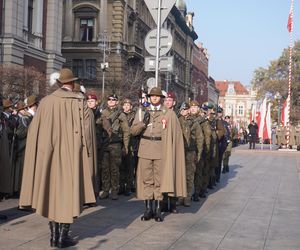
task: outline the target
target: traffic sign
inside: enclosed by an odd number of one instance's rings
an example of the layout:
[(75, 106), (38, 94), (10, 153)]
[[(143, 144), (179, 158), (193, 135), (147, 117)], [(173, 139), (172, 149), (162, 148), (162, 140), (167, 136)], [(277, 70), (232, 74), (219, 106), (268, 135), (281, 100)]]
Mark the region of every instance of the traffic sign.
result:
[[(159, 70), (162, 72), (169, 72), (173, 71), (174, 57), (172, 56), (170, 57), (160, 57), (159, 62)], [(155, 71), (155, 64), (156, 58), (154, 57), (145, 57), (145, 71)]]
[[(161, 29), (160, 32), (161, 32), (160, 37), (160, 52), (159, 57), (168, 53), (172, 46), (173, 40), (171, 33), (167, 30), (165, 29)], [(153, 29), (146, 35), (145, 42), (145, 47), (149, 54), (153, 55), (151, 56), (156, 56), (157, 51), (156, 47), (157, 41), (157, 29)]]
[(162, 25), (174, 5), (176, 1), (177, 0), (144, 0), (157, 26), (158, 24), (158, 18), (157, 20), (158, 15), (158, 11), (159, 1), (161, 1), (161, 25)]

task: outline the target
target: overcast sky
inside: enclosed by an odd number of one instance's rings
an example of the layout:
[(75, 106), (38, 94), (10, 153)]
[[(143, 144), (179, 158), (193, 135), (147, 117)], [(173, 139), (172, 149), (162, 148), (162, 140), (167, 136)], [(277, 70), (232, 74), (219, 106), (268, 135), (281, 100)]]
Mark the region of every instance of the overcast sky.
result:
[[(245, 85), (250, 85), (254, 70), (260, 67), (266, 68), (271, 60), (274, 60), (279, 58), (284, 48), (288, 48), (290, 39), (287, 29), (287, 23), (291, 0), (186, 0), (187, 8), (187, 12), (194, 12), (194, 28), (199, 37), (197, 42), (202, 42), (204, 47), (207, 48), (210, 56), (209, 65), (209, 74), (216, 80), (235, 80), (240, 81)], [(293, 40), (300, 40), (300, 1), (295, 1), (294, 6), (294, 25)]]

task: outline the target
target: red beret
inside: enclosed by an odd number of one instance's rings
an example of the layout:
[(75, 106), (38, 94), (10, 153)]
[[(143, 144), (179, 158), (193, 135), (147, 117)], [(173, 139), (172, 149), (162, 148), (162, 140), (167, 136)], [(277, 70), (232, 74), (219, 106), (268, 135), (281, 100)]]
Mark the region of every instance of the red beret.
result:
[(94, 94), (88, 94), (87, 97), (88, 100), (91, 99), (97, 100), (97, 96)]
[(172, 92), (167, 92), (167, 96), (165, 97), (170, 98), (171, 98), (175, 100), (176, 98), (175, 94)]

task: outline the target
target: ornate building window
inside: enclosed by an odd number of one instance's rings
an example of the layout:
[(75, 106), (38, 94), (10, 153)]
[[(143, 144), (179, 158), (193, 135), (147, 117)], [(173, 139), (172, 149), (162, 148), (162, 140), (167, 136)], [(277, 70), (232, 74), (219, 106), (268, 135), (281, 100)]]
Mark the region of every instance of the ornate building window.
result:
[(83, 79), (96, 80), (97, 71), (96, 66), (96, 59), (73, 59), (72, 62), (72, 69), (75, 75), (80, 78)]
[(92, 41), (94, 36), (94, 18), (81, 18), (80, 21), (80, 40), (83, 41)]
[(243, 105), (239, 105), (238, 108), (238, 115), (240, 116), (244, 116), (244, 106)]

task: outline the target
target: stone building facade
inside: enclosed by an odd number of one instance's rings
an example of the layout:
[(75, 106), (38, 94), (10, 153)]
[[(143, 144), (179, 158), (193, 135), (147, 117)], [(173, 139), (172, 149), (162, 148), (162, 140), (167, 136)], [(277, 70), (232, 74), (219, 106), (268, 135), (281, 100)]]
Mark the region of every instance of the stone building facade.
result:
[(224, 109), (224, 115), (228, 115), (232, 117), (233, 121), (235, 121), (240, 127), (245, 126), (249, 123), (250, 119), (250, 115), (252, 107), (252, 105), (256, 105), (256, 94), (254, 90), (248, 89), (243, 85), (242, 85), (240, 81), (230, 81), (224, 80), (226, 81), (216, 81), (216, 86), (220, 92), (219, 102), (220, 106)]
[[(144, 58), (148, 55), (145, 49), (144, 40), (148, 32), (156, 26), (152, 17), (144, 1), (140, 0), (89, 0), (85, 1), (73, 0), (63, 0), (63, 8), (64, 16), (63, 20), (62, 53), (66, 60), (65, 66), (72, 68), (76, 75), (82, 79), (82, 83), (87, 87), (99, 91), (99, 95), (104, 97), (109, 92), (114, 91), (122, 95), (129, 95), (131, 90), (136, 93), (141, 86), (146, 87), (147, 78), (154, 76), (154, 72), (144, 72)], [(172, 9), (162, 27), (169, 30), (173, 37), (173, 45), (167, 56), (174, 56), (174, 66), (172, 72), (161, 72), (160, 77), (160, 83), (162, 88), (175, 92), (179, 100), (186, 100), (191, 94), (192, 51), (197, 35), (192, 26), (192, 21), (189, 19), (184, 1), (180, 0), (176, 4)], [(134, 75), (134, 71), (139, 73)]]
[(62, 1), (50, 0), (0, 0), (0, 64), (8, 64), (23, 65), (26, 67), (33, 67), (40, 72), (48, 76), (55, 71), (59, 70), (65, 61), (61, 54), (61, 30), (63, 13), (62, 12)]

